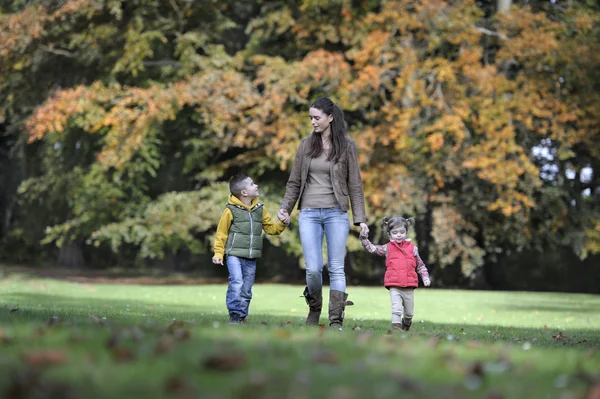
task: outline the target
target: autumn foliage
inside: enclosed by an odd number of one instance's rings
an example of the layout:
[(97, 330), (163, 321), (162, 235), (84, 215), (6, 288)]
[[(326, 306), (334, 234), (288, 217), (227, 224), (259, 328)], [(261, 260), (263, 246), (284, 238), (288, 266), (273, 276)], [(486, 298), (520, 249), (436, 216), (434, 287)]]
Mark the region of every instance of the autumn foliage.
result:
[[(82, 173), (71, 184), (63, 220), (50, 229), (50, 242), (61, 239), (143, 244), (145, 238), (155, 240), (155, 248), (169, 247), (168, 230), (128, 240), (126, 236), (140, 226), (147, 226), (148, 206), (164, 203), (166, 191), (208, 190), (237, 168), (253, 171), (257, 180), (273, 187), (270, 200), (276, 203), (299, 141), (310, 133), (306, 107), (318, 96), (328, 95), (344, 109), (352, 138), (357, 142), (369, 211), (369, 222), (375, 227), (382, 216), (393, 214), (417, 216), (416, 239), (431, 263), (443, 266), (459, 263), (465, 275), (504, 252), (566, 243), (582, 257), (599, 251), (600, 84), (600, 13), (584, 8), (538, 11), (518, 6), (501, 15), (486, 15), (475, 1), (422, 0), (374, 2), (355, 7), (343, 2), (274, 2), (271, 6), (254, 4), (245, 11), (216, 2), (79, 0), (63, 2), (61, 7), (32, 6), (0, 17), (0, 71), (9, 73), (0, 79), (4, 123), (18, 125), (30, 146), (42, 143), (54, 148), (70, 140), (85, 146), (89, 157), (77, 166)], [(69, 70), (78, 70), (91, 58), (100, 64), (66, 86), (37, 88), (36, 100), (18, 93), (31, 87), (23, 76), (41, 74), (40, 67), (67, 60)], [(118, 213), (90, 206), (78, 213), (77, 193), (87, 192), (101, 181), (122, 191), (112, 199)], [(58, 174), (68, 162), (47, 151), (39, 155), (52, 165), (43, 174)], [(173, 187), (157, 187), (152, 183), (170, 174), (179, 176)], [(211, 227), (198, 224), (185, 225), (188, 231), (209, 234)], [(176, 245), (200, 248), (198, 240), (192, 234)], [(209, 208), (220, 204), (203, 202), (201, 193), (195, 206)], [(20, 87), (8, 81), (16, 73), (23, 74)], [(144, 257), (163, 254), (145, 247)], [(298, 251), (297, 243), (283, 243), (291, 252)], [(214, 18), (196, 18), (203, 9)]]

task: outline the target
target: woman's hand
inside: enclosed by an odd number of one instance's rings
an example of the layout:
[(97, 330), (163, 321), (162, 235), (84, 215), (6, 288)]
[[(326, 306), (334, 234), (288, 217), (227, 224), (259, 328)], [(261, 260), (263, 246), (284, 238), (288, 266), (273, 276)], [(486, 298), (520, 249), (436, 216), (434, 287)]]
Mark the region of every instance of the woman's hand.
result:
[(288, 225), (290, 224), (290, 216), (287, 211), (288, 210), (282, 209), (280, 209), (277, 215), (278, 219), (287, 226)]
[(367, 224), (363, 222), (361, 223), (360, 224), (361, 231), (360, 235), (368, 237), (369, 229)]

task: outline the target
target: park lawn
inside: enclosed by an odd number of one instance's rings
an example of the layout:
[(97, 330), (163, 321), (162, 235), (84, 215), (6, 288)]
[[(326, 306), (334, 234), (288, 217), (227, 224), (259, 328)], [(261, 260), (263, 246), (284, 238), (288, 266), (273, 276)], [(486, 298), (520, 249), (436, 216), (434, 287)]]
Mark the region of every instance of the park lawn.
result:
[(348, 293), (356, 305), (347, 308), (344, 331), (302, 326), (306, 311), (301, 286), (277, 285), (256, 285), (247, 325), (229, 326), (224, 301), (226, 285), (156, 286), (84, 284), (12, 274), (0, 279), (0, 397), (89, 398), (388, 398), (600, 398), (600, 296), (558, 293), (495, 292), (429, 289), (417, 289), (413, 328), (407, 333), (390, 332), (390, 304), (387, 290), (379, 287), (348, 287)]

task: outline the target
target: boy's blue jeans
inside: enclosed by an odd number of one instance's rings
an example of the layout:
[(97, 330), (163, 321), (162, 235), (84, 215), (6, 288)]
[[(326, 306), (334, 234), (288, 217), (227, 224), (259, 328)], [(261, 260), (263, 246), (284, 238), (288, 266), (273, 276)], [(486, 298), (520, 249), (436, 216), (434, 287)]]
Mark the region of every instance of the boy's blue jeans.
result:
[(230, 255), (226, 257), (226, 262), (229, 272), (229, 283), (226, 295), (226, 304), (231, 318), (236, 319), (244, 319), (248, 314), (249, 305), (252, 297), (252, 287), (255, 281), (256, 265), (256, 259), (248, 259)]
[(350, 227), (349, 215), (340, 208), (305, 208), (300, 211), (299, 220), (299, 232), (306, 265), (306, 279), (309, 292), (313, 292), (322, 288), (323, 254), (323, 241), (324, 235), (327, 243), (328, 269), (330, 280), (330, 289), (345, 292), (346, 288), (346, 283), (344, 267), (344, 260), (346, 252), (346, 243)]

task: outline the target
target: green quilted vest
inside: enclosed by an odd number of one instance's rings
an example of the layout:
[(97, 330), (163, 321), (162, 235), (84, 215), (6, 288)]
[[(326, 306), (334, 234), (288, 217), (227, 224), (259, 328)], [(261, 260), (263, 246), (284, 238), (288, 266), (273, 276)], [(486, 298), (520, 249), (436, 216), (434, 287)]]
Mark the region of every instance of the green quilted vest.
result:
[(227, 203), (227, 207), (231, 210), (233, 216), (233, 220), (229, 230), (228, 237), (225, 248), (225, 254), (252, 259), (260, 258), (262, 249), (262, 226), (263, 204), (259, 202), (249, 211), (245, 208)]

